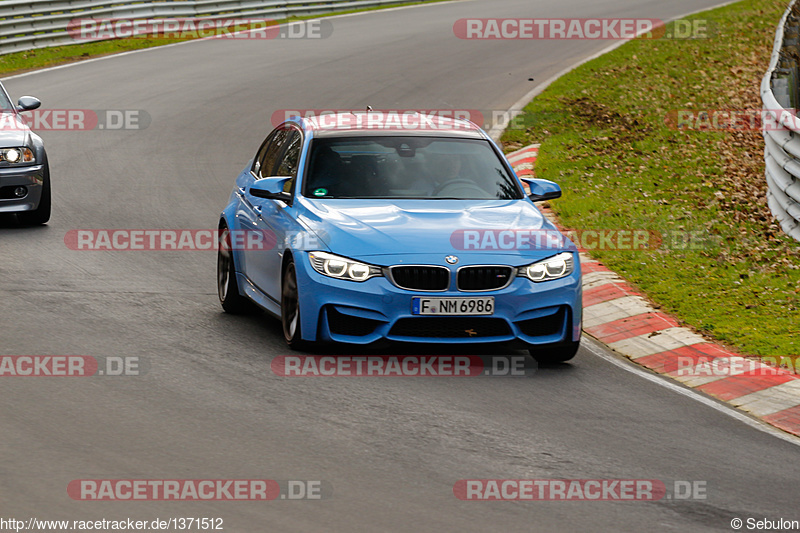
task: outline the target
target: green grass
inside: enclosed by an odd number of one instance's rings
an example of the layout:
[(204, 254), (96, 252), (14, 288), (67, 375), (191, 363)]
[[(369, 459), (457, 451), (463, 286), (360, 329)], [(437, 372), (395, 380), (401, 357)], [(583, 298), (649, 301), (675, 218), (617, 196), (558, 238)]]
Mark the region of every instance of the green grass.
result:
[[(0, 55), (0, 75), (10, 75), (25, 71), (39, 69), (127, 51), (155, 47), (193, 39), (165, 39), (136, 37), (87, 43), (82, 43), (43, 48)], [(448, 1), (449, 0), (426, 0), (422, 1), (400, 3), (386, 6), (347, 10), (329, 14), (289, 18), (275, 21), (275, 25), (298, 20), (315, 19), (337, 15), (378, 10), (406, 6)]]
[(507, 151), (534, 142), (542, 143), (536, 165), (536, 177), (554, 180), (562, 186), (564, 196), (550, 204), (565, 227), (589, 229), (648, 229), (667, 236), (694, 232), (688, 247), (673, 246), (669, 237), (661, 246), (643, 250), (598, 250), (591, 253), (646, 293), (656, 304), (689, 325), (746, 354), (778, 356), (800, 354), (800, 243), (782, 234), (766, 207), (763, 148), (760, 131), (703, 131), (677, 128), (666, 118), (677, 110), (761, 108), (758, 88), (769, 61), (777, 24), (788, 3), (769, 0), (748, 0), (688, 18), (708, 20), (712, 31), (709, 38), (686, 40), (634, 40), (560, 78), (525, 108), (525, 112), (501, 138)]

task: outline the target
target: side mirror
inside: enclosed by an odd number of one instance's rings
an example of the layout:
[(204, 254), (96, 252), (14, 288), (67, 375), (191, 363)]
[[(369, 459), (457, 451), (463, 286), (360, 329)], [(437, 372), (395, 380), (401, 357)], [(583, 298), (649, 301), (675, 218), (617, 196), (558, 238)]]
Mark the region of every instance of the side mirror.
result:
[(532, 178), (523, 178), (522, 181), (529, 185), (531, 193), (527, 196), (534, 202), (549, 200), (558, 198), (562, 196), (562, 192), (558, 184), (548, 180)]
[(290, 192), (284, 192), (284, 188), (287, 182), (293, 178), (281, 175), (277, 177), (269, 177), (256, 180), (249, 188), (247, 192), (251, 195), (260, 198), (278, 200), (284, 201), (291, 204), (292, 196)]
[(31, 96), (23, 96), (19, 98), (17, 105), (17, 111), (28, 111), (37, 109), (41, 106), (41, 102), (38, 98)]

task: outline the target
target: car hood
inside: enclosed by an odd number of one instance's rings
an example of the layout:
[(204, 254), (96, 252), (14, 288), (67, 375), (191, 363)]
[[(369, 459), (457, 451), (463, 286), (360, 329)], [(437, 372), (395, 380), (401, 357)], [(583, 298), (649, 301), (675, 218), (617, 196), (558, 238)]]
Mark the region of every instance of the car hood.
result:
[(30, 130), (24, 121), (17, 115), (11, 112), (0, 112), (0, 146), (5, 147), (24, 146), (28, 144)]
[(560, 234), (529, 200), (398, 200), (390, 204), (383, 200), (320, 200), (302, 199), (304, 214), (302, 221), (334, 253), (353, 258), (377, 256), (435, 255), (509, 255), (530, 258), (537, 258), (552, 255), (554, 250), (574, 249), (574, 245)]

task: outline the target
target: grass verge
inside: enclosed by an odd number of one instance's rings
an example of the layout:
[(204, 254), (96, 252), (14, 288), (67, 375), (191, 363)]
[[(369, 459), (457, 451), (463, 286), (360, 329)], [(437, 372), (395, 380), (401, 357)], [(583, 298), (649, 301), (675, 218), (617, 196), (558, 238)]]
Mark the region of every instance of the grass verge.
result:
[[(0, 75), (7, 76), (22, 72), (54, 66), (122, 52), (159, 46), (196, 39), (198, 37), (190, 37), (183, 39), (173, 39), (134, 37), (128, 38), (57, 46), (24, 51), (0, 55)], [(295, 17), (274, 21), (275, 25), (293, 21), (317, 19), (338, 15), (379, 10), (407, 6), (443, 2), (449, 0), (424, 0), (426, 1), (408, 2), (369, 8), (346, 10), (339, 12), (313, 16)]]
[(730, 110), (761, 109), (759, 85), (768, 64), (777, 24), (788, 3), (771, 0), (748, 0), (686, 18), (707, 25), (709, 38), (634, 40), (560, 78), (525, 108), (524, 114), (503, 134), (504, 148), (509, 151), (534, 142), (542, 144), (536, 164), (537, 177), (553, 180), (562, 186), (564, 197), (550, 204), (565, 227), (581, 229), (647, 229), (663, 237), (662, 245), (642, 250), (593, 250), (592, 254), (647, 294), (655, 303), (690, 326), (745, 354), (777, 356), (800, 354), (800, 244), (783, 234), (767, 209), (762, 137), (758, 127), (721, 130), (696, 121), (679, 121), (678, 116), (701, 117), (699, 110)]

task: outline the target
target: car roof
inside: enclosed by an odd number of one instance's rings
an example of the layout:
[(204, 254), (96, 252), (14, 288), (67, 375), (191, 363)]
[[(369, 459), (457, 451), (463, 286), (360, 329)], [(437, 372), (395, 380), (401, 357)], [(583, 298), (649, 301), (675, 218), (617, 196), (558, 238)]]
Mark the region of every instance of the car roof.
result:
[(415, 112), (382, 111), (344, 112), (289, 118), (298, 124), (306, 132), (310, 132), (317, 137), (387, 136), (425, 136), (458, 137), (476, 139), (487, 138), (480, 127), (470, 121), (438, 115), (432, 115)]

